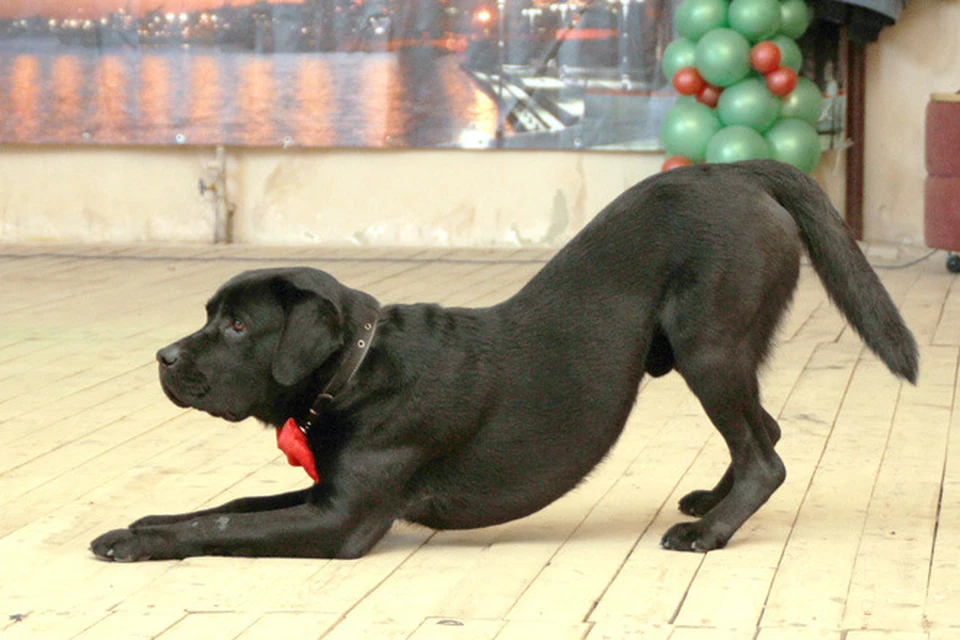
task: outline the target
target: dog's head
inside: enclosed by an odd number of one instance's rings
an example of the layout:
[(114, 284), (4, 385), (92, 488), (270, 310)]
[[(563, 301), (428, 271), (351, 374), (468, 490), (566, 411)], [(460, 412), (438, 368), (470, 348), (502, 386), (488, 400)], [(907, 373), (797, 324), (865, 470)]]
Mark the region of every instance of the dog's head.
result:
[(344, 287), (327, 273), (312, 269), (290, 269), (268, 269), (244, 272), (225, 283), (207, 303), (207, 322), (200, 330), (173, 343), (157, 352), (161, 384), (166, 395), (178, 406), (196, 408), (231, 421), (238, 421), (252, 416), (278, 426), (290, 415), (298, 398), (308, 391), (314, 374), (343, 346), (344, 313), (352, 297), (365, 294)]

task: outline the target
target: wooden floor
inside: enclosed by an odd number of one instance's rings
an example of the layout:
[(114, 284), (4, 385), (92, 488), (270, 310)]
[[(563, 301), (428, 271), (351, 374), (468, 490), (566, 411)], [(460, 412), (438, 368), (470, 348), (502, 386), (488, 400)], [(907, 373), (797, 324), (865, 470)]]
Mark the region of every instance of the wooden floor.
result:
[[(87, 550), (93, 536), (147, 514), (192, 510), (243, 495), (278, 492), (305, 485), (306, 475), (282, 461), (273, 435), (252, 421), (235, 425), (170, 405), (158, 387), (154, 352), (203, 323), (203, 302), (223, 280), (241, 270), (291, 260), (324, 268), (349, 285), (370, 291), (383, 302), (436, 301), (458, 305), (485, 305), (508, 297), (538, 269), (547, 252), (519, 252), (126, 247), (122, 248), (0, 246), (0, 637), (39, 639), (400, 639), (621, 639), (898, 640), (960, 638), (960, 417), (954, 411), (960, 328), (960, 287), (937, 256), (910, 268), (880, 272), (923, 347), (919, 386), (902, 385), (879, 364), (833, 310), (808, 266), (763, 383), (765, 405), (784, 427), (780, 450), (789, 471), (786, 483), (723, 550), (703, 555), (662, 551), (657, 544), (666, 528), (684, 518), (674, 506), (686, 491), (713, 486), (727, 463), (723, 444), (676, 373), (645, 383), (624, 435), (606, 461), (577, 490), (531, 518), (484, 530), (439, 533), (399, 524), (370, 555), (358, 561), (201, 558), (127, 565), (98, 562)], [(903, 258), (882, 248), (871, 252), (876, 262)]]

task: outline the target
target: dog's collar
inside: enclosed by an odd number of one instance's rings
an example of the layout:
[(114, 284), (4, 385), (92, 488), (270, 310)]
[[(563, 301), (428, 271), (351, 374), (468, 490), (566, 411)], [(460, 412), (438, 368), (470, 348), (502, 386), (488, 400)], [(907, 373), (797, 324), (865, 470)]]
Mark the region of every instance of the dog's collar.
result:
[(299, 427), (306, 434), (313, 427), (313, 423), (322, 415), (326, 407), (347, 385), (359, 369), (369, 351), (377, 331), (378, 325), (380, 305), (374, 300), (363, 313), (358, 328), (354, 333), (352, 345), (342, 359), (335, 373), (317, 397), (309, 410), (309, 414), (304, 424)]

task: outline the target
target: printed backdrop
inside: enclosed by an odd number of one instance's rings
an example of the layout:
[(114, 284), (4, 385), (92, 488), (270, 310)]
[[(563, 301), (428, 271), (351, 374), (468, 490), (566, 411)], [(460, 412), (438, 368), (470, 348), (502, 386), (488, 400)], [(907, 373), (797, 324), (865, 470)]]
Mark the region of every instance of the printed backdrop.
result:
[(673, 0), (609, 1), (471, 0), (0, 0), (0, 144), (152, 144), (356, 147), (405, 147), (657, 149), (659, 122), (676, 97), (659, 69), (659, 56), (672, 37)]

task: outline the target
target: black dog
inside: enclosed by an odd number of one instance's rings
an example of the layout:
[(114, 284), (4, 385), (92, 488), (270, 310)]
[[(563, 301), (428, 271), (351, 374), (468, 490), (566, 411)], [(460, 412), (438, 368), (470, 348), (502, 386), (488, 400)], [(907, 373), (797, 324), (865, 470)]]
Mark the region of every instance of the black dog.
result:
[(598, 464), (621, 433), (645, 371), (655, 376), (678, 370), (728, 444), (733, 462), (715, 488), (686, 495), (679, 510), (701, 519), (674, 525), (661, 540), (664, 548), (703, 551), (720, 548), (784, 481), (786, 468), (774, 450), (781, 429), (760, 405), (757, 372), (797, 283), (801, 250), (804, 245), (830, 296), (867, 344), (895, 374), (915, 383), (918, 357), (914, 338), (827, 198), (814, 181), (797, 170), (766, 160), (728, 165), (702, 165), (657, 175), (635, 186), (614, 201), (510, 300), (485, 309), (444, 308), (429, 304), (379, 306), (370, 295), (345, 287), (325, 272), (307, 269), (272, 269), (242, 273), (224, 285), (208, 303), (205, 327), (158, 352), (162, 385), (171, 400), (233, 421), (252, 416), (278, 428), (291, 416), (305, 429), (319, 480), (307, 489), (276, 496), (240, 499), (214, 509), (181, 515), (148, 517), (94, 539), (91, 550), (100, 558), (122, 561), (216, 555), (356, 558), (368, 552), (398, 518), (438, 529), (483, 527), (526, 516), (564, 495)]

